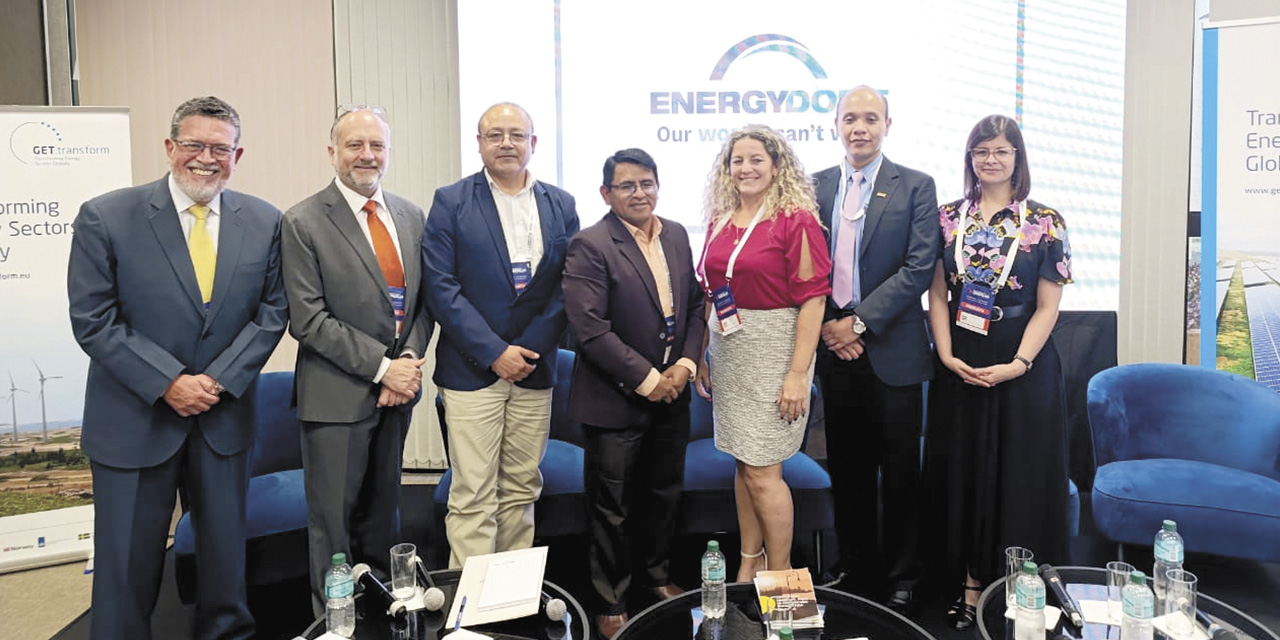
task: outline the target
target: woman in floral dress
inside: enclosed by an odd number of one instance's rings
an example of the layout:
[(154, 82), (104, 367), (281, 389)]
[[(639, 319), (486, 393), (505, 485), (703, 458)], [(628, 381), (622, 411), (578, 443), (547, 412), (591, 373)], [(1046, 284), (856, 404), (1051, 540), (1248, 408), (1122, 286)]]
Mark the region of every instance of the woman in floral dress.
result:
[(929, 294), (929, 318), (936, 344), (938, 372), (929, 394), (925, 465), (933, 512), (941, 519), (931, 530), (946, 536), (932, 545), (951, 585), (963, 582), (962, 594), (948, 612), (950, 625), (961, 631), (972, 627), (976, 620), (976, 604), (981, 587), (1004, 575), (1004, 548), (1017, 545), (1033, 550), (1037, 562), (1062, 563), (1068, 561), (1066, 410), (1060, 361), (1052, 337), (1064, 285), (1071, 282), (1070, 253), (1063, 217), (1055, 210), (1028, 198), (1030, 181), (1027, 152), (1015, 120), (995, 114), (982, 119), (971, 131), (964, 156), (965, 199), (939, 207), (943, 247)]

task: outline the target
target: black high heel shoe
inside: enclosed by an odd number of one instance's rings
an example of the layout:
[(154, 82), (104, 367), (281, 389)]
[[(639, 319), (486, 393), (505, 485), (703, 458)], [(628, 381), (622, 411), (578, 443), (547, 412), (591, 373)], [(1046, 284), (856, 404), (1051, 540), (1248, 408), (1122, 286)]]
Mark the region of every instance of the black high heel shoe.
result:
[(980, 592), (985, 588), (980, 586), (972, 586), (965, 584), (961, 594), (948, 610), (946, 616), (949, 626), (958, 631), (966, 631), (973, 628), (977, 621), (977, 611), (975, 605), (968, 604), (965, 600), (965, 591), (973, 591)]

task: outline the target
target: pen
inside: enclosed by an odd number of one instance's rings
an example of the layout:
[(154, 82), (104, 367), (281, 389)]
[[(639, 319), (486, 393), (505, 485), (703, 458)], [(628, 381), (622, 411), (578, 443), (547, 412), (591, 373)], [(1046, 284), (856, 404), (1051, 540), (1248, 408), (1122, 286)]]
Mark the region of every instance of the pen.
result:
[(466, 595), (464, 595), (459, 606), (458, 612), (453, 626), (453, 630), (457, 631), (460, 627), (461, 622), (467, 601)]

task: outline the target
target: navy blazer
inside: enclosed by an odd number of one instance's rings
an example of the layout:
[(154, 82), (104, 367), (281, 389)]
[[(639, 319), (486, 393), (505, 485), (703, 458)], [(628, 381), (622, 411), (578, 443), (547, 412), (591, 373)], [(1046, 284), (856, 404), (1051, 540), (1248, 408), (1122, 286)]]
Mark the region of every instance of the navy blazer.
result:
[[(565, 268), (564, 283), (566, 313), (580, 343), (580, 355), (575, 362), (569, 407), (571, 419), (604, 428), (624, 428), (646, 422), (645, 417), (657, 405), (634, 392), (654, 367), (660, 372), (684, 356), (698, 364), (707, 325), (705, 311), (705, 295), (695, 276), (687, 230), (676, 222), (661, 218), (663, 228), (659, 239), (667, 260), (675, 318), (674, 340), (668, 345), (666, 321), (660, 304), (659, 287), (668, 287), (668, 282), (657, 282), (633, 235), (612, 211), (599, 222), (576, 235), (571, 242)], [(691, 384), (687, 386), (675, 403), (688, 404)], [(664, 353), (669, 345), (672, 353), (664, 362)]]
[[(81, 445), (92, 460), (121, 469), (155, 466), (174, 455), (193, 429), (198, 430), (212, 449), (223, 456), (249, 449), (253, 439), (253, 382), (285, 330), (287, 307), (281, 276), (281, 214), (277, 208), (257, 198), (225, 189), (222, 193), (215, 279), (210, 308), (205, 312), (193, 265), (166, 177), (155, 182), (102, 195), (84, 203), (73, 225), (74, 233), (68, 268), (69, 309), (73, 332), (81, 347), (90, 356)], [(210, 375), (227, 389), (220, 402), (203, 414), (183, 418), (162, 399), (170, 383), (181, 373)]]
[[(866, 354), (876, 375), (886, 384), (900, 386), (919, 383), (932, 378), (931, 348), (921, 298), (931, 284), (940, 250), (941, 235), (934, 178), (922, 172), (898, 165), (883, 157), (867, 210), (860, 245), (861, 256), (859, 263), (861, 298), (855, 311), (868, 327), (864, 338)], [(841, 172), (839, 164), (814, 175), (820, 217), (829, 244)], [(836, 312), (828, 306), (824, 321), (835, 318)]]
[(505, 238), (490, 187), (482, 171), (436, 190), (422, 241), (424, 302), (441, 327), (437, 348), (434, 381), (439, 387), (460, 391), (483, 389), (499, 379), (489, 366), (511, 343), (541, 354), (534, 371), (518, 385), (530, 389), (548, 389), (555, 384), (557, 347), (566, 325), (561, 279), (569, 239), (580, 229), (574, 198), (560, 188), (540, 182), (533, 187), (539, 213), (544, 253), (533, 278), (517, 297)]

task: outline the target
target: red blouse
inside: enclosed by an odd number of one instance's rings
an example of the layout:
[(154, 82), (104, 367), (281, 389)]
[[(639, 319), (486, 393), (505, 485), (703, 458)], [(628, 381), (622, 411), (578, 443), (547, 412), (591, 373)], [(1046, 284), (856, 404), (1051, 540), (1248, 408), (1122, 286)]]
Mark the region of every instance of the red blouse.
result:
[[(773, 220), (761, 221), (752, 232), (735, 263), (731, 289), (736, 303), (741, 308), (762, 310), (797, 307), (810, 298), (829, 295), (831, 262), (827, 243), (817, 218), (809, 211), (780, 212)], [(735, 248), (735, 239), (741, 237), (746, 230), (729, 223), (706, 247), (704, 284), (710, 292), (724, 285), (728, 261)], [(814, 276), (806, 280), (799, 277), (803, 237), (807, 238)]]

